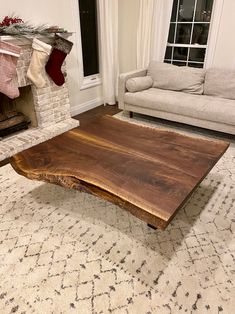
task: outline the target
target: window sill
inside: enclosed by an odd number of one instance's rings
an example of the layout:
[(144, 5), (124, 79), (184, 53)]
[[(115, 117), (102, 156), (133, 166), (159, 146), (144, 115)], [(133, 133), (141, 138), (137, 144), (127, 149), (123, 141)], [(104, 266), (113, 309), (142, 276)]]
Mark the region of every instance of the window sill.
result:
[(100, 85), (101, 85), (102, 82), (100, 76), (98, 75), (91, 75), (93, 76), (84, 77), (82, 86), (81, 86), (80, 90), (84, 90), (90, 88)]

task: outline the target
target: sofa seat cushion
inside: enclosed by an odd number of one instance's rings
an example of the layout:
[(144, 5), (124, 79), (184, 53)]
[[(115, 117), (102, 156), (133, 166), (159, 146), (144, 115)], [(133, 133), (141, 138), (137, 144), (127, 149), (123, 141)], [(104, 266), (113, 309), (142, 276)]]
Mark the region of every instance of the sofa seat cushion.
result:
[(151, 76), (153, 80), (153, 87), (168, 90), (177, 91), (181, 91), (186, 93), (197, 94), (203, 94), (203, 87), (205, 76), (206, 71), (203, 69), (196, 68), (184, 66), (178, 66), (170, 64), (155, 61), (151, 61), (148, 68), (147, 75)]
[(235, 100), (235, 71), (227, 69), (212, 68), (207, 70), (205, 78), (204, 90), (204, 94), (214, 96), (226, 98)]
[(210, 96), (202, 95), (196, 95), (180, 92), (165, 90), (155, 88), (151, 88), (140, 92), (133, 93), (125, 92), (124, 101), (125, 103), (144, 108), (168, 112), (190, 117), (211, 121), (235, 125), (235, 101), (227, 99)]

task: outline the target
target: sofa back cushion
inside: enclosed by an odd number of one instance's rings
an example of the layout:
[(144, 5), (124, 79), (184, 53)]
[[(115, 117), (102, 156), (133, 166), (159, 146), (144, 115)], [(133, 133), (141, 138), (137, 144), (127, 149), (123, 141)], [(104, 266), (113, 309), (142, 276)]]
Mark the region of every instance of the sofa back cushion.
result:
[(151, 76), (142, 76), (144, 77), (139, 77), (129, 78), (126, 83), (126, 87), (129, 92), (136, 92), (144, 90), (152, 87), (153, 83), (153, 80)]
[(205, 76), (205, 70), (203, 69), (189, 67), (183, 66), (183, 67), (155, 61), (151, 61), (148, 68), (147, 75), (151, 76), (154, 82), (152, 87), (168, 90), (178, 91), (195, 94), (203, 94), (203, 87)]
[(205, 78), (204, 93), (206, 95), (214, 96), (231, 99), (235, 99), (235, 71), (227, 69), (212, 68), (207, 70)]

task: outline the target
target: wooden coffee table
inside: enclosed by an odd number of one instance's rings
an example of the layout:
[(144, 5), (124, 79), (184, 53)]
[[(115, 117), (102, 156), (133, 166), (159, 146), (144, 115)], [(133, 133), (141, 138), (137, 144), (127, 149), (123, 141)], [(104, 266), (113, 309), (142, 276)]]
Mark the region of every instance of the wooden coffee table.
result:
[(164, 229), (196, 188), (228, 148), (229, 143), (223, 141), (202, 139), (198, 137), (191, 137), (173, 132), (134, 125), (109, 116), (105, 116), (86, 126), (76, 128), (43, 143), (39, 144), (16, 155), (11, 158), (11, 164), (18, 173), (34, 180), (40, 180), (79, 190), (93, 194), (120, 206), (152, 226)]

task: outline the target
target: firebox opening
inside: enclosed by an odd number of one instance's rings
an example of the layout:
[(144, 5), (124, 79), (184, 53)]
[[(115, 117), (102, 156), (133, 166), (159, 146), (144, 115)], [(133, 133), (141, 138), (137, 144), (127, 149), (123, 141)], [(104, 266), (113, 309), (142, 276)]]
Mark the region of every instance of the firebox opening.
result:
[(23, 130), (28, 129), (29, 126), (33, 127), (37, 127), (37, 122), (36, 115), (33, 102), (33, 97), (31, 89), (31, 86), (27, 86), (19, 88), (20, 92), (20, 96), (17, 98), (12, 100), (3, 94), (0, 93), (0, 138), (16, 132)]

